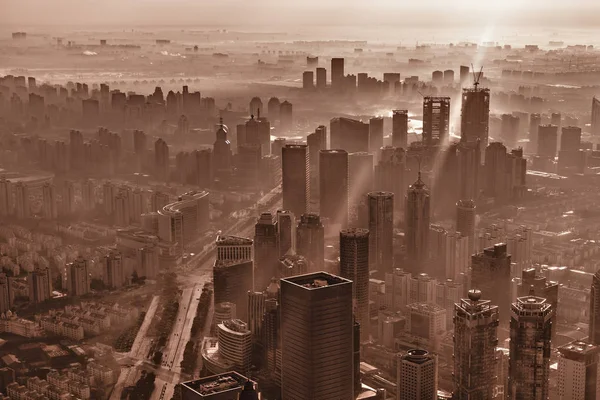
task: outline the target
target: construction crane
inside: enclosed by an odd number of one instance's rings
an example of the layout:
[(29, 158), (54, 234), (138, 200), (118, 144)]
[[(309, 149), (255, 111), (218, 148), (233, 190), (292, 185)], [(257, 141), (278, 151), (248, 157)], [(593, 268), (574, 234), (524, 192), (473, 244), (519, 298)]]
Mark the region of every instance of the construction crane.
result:
[(474, 82), (473, 84), (476, 90), (479, 84), (479, 81), (482, 75), (483, 71), (483, 66), (481, 66), (480, 72), (476, 74), (474, 68), (473, 64), (471, 64)]

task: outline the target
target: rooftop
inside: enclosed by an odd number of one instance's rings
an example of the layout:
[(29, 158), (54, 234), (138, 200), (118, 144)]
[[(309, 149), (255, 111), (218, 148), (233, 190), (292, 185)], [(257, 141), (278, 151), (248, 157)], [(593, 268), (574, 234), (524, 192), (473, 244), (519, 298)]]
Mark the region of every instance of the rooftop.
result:
[(220, 374), (182, 383), (182, 386), (202, 396), (206, 396), (221, 393), (243, 389), (244, 385), (249, 379), (244, 376), (233, 371)]
[(217, 245), (251, 245), (253, 244), (253, 240), (248, 238), (228, 235), (218, 235), (216, 241)]
[(324, 287), (342, 284), (351, 283), (351, 281), (347, 279), (334, 275), (329, 274), (325, 272), (317, 272), (313, 273), (302, 275), (281, 279), (282, 284), (284, 282), (296, 285), (311, 290), (319, 289)]

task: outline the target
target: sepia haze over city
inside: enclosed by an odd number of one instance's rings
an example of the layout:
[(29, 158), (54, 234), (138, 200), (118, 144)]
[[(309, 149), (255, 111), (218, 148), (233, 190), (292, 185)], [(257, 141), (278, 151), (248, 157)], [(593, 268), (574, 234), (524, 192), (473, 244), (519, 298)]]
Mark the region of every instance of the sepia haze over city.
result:
[(3, 0), (0, 5), (0, 400), (98, 400), (592, 400), (600, 398), (600, 2), (589, 0), (420, 1), (130, 0), (81, 1)]

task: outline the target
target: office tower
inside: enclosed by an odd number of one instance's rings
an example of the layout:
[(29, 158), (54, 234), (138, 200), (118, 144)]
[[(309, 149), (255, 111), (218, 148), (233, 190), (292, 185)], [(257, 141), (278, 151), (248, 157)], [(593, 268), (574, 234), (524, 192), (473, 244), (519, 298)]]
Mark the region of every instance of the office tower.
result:
[(29, 187), (27, 183), (19, 181), (15, 185), (15, 204), (16, 216), (20, 219), (25, 218), (29, 218), (31, 215), (31, 209), (30, 200)]
[(479, 289), (484, 293), (489, 296), (493, 304), (498, 305), (502, 324), (508, 322), (511, 298), (510, 297), (510, 282), (511, 278), (510, 273), (511, 257), (507, 252), (507, 245), (503, 242), (490, 247), (486, 248), (482, 252), (472, 255), (471, 260), (471, 286)]
[(384, 121), (383, 117), (372, 117), (369, 121), (369, 152), (377, 157), (378, 150), (383, 146), (384, 132)]
[(160, 251), (158, 247), (153, 245), (148, 246), (137, 249), (136, 254), (136, 259), (137, 265), (136, 269), (138, 276), (142, 276), (149, 280), (153, 280), (157, 278), (159, 271), (159, 253)]
[(247, 291), (247, 302), (248, 306), (247, 311), (247, 318), (249, 330), (251, 331), (253, 344), (258, 347), (262, 344), (263, 338), (262, 332), (263, 324), (263, 317), (265, 313), (265, 302), (267, 297), (265, 291)]
[(556, 125), (560, 129), (562, 125), (561, 120), (562, 122), (562, 117), (560, 113), (551, 113), (550, 122), (551, 125)]
[(468, 248), (469, 254), (473, 254), (475, 243), (476, 217), (476, 208), (474, 200), (459, 200), (456, 205), (456, 230), (468, 238)]
[(34, 304), (41, 303), (51, 298), (52, 294), (52, 280), (49, 268), (46, 267), (36, 266), (34, 270), (28, 274), (29, 297), (29, 301)]
[(4, 314), (12, 308), (12, 297), (10, 292), (9, 281), (5, 273), (0, 273), (0, 314)]
[(369, 231), (365, 229), (349, 229), (340, 231), (340, 275), (345, 278), (353, 282), (353, 300), (354, 314), (361, 327), (361, 337), (364, 340), (369, 340), (370, 321), (369, 316)]
[(437, 400), (438, 375), (437, 366), (437, 356), (430, 354), (425, 349), (412, 349), (399, 357), (397, 371), (397, 400)]
[(558, 126), (554, 125), (540, 125), (538, 131), (538, 138), (537, 155), (541, 157), (547, 157), (552, 159), (556, 156), (558, 141)]
[(445, 70), (443, 74), (444, 80), (444, 84), (449, 85), (453, 85), (454, 81), (454, 71), (449, 69), (447, 70)]
[[(551, 305), (553, 312), (552, 322), (556, 327), (556, 323), (558, 311), (558, 300), (559, 286), (558, 282), (549, 280), (544, 276), (538, 275), (535, 268), (527, 268), (522, 271), (520, 283), (517, 286), (517, 297), (523, 297), (529, 295), (533, 289), (533, 294), (546, 299), (547, 303)], [(554, 340), (555, 331), (553, 333), (553, 338)]]
[(385, 277), (385, 285), (386, 303), (388, 308), (395, 312), (398, 311), (405, 311), (406, 306), (410, 303), (410, 291), (411, 275), (410, 273), (399, 268), (395, 268), (392, 274), (388, 273)]
[(519, 118), (511, 114), (503, 114), (501, 118), (501, 137), (504, 143), (509, 147), (515, 147), (517, 143), (518, 139), (519, 127)]
[(377, 270), (380, 276), (384, 276), (388, 273), (392, 273), (394, 269), (393, 254), (393, 224), (394, 194), (390, 192), (372, 192), (368, 194), (368, 217), (370, 270)]
[(548, 390), (550, 369), (552, 318), (553, 311), (550, 304), (543, 298), (530, 295), (525, 297), (520, 297), (511, 307), (510, 332), (510, 349), (508, 391), (508, 399), (512, 400), (525, 399), (548, 399)]
[(232, 163), (232, 157), (231, 144), (228, 138), (229, 131), (226, 125), (223, 124), (223, 120), (221, 117), (219, 127), (216, 133), (216, 139), (213, 145), (213, 154), (214, 166), (213, 168), (216, 179), (225, 185), (231, 173)]
[(13, 211), (14, 206), (12, 184), (11, 181), (7, 180), (6, 178), (2, 177), (0, 180), (0, 217), (5, 217), (11, 215)]
[(432, 83), (435, 85), (441, 86), (443, 83), (443, 81), (444, 75), (442, 71), (437, 70), (432, 72)]
[(218, 350), (221, 357), (225, 359), (227, 363), (232, 365), (234, 371), (248, 375), (250, 371), (252, 351), (252, 336), (247, 324), (239, 319), (224, 321), (217, 326)]
[(208, 226), (209, 214), (209, 193), (206, 191), (191, 191), (179, 196), (177, 201), (169, 204), (158, 210), (158, 235), (160, 239), (173, 243), (178, 243), (181, 249), (198, 238), (200, 234), (206, 230)]
[(125, 273), (123, 264), (122, 255), (118, 252), (112, 252), (103, 258), (103, 282), (106, 287), (114, 289), (117, 289), (127, 284), (129, 280), (129, 276)]
[(344, 85), (345, 72), (344, 71), (344, 58), (331, 58), (331, 88), (337, 91), (343, 89)]
[(303, 85), (303, 89), (307, 90), (312, 89), (315, 87), (314, 82), (314, 72), (312, 71), (304, 71), (302, 77)]
[(259, 113), (262, 108), (263, 110), (263, 105), (262, 100), (258, 97), (253, 97), (250, 102), (249, 105), (249, 114), (255, 116)]
[(477, 200), (479, 197), (479, 189), (480, 173), (482, 173), (481, 162), (481, 142), (479, 141), (472, 143), (468, 143), (462, 142), (458, 144), (457, 150), (459, 182), (459, 198)]
[(494, 142), (489, 145), (485, 151), (485, 193), (487, 196), (501, 199), (509, 198), (511, 197), (510, 188), (508, 187), (507, 172), (507, 148), (500, 142)]
[(326, 69), (322, 67), (318, 67), (317, 69), (316, 67), (316, 85), (317, 89), (322, 90), (326, 88), (327, 86), (327, 74)]
[(81, 256), (71, 263), (67, 264), (67, 280), (69, 295), (74, 296), (81, 296), (89, 293), (90, 289), (90, 284), (91, 278), (88, 269), (88, 261)]
[(428, 96), (423, 98), (423, 143), (427, 146), (440, 145), (444, 146), (448, 144), (449, 138), (450, 97), (432, 97)]
[(248, 238), (224, 235), (219, 235), (216, 240), (216, 248), (217, 252), (216, 261), (253, 261), (253, 240)]
[(162, 180), (169, 180), (170, 170), (169, 147), (165, 141), (160, 137), (155, 143), (155, 163), (154, 163), (156, 178)]
[(301, 215), (307, 212), (308, 206), (310, 199), (310, 175), (309, 152), (307, 145), (295, 144), (288, 144), (282, 150), (282, 180), (283, 208), (290, 211), (295, 215)]
[(310, 205), (309, 209), (314, 212), (317, 211), (320, 194), (319, 189), (319, 152), (327, 148), (327, 128), (322, 125), (316, 128), (315, 132), (308, 135), (307, 139), (309, 166), (310, 192)]
[(269, 284), (272, 278), (276, 276), (277, 266), (279, 255), (277, 239), (277, 226), (275, 218), (270, 212), (261, 214), (255, 225), (254, 250), (254, 290), (264, 290)]
[(436, 225), (430, 225), (429, 241), (430, 263), (434, 268), (430, 271), (437, 276), (444, 277), (447, 279), (456, 280), (460, 279), (468, 270), (470, 259), (470, 254), (468, 250), (468, 238), (459, 232), (444, 229), (443, 227)]
[(349, 210), (353, 221), (360, 220), (360, 205), (365, 203), (367, 195), (373, 189), (374, 155), (364, 152), (358, 153), (350, 153), (348, 156), (348, 171), (349, 193)]
[(578, 152), (581, 147), (581, 135), (582, 131), (581, 128), (574, 126), (569, 126), (565, 127), (562, 127), (562, 132), (560, 140), (560, 148), (561, 152)]
[(276, 97), (272, 97), (269, 101), (267, 106), (268, 108), (268, 117), (270, 121), (276, 121), (280, 119), (280, 104), (281, 106), (280, 100)]
[(68, 180), (63, 183), (61, 190), (60, 214), (68, 216), (72, 214), (75, 210), (75, 191), (74, 182)]
[(596, 345), (600, 345), (600, 270), (593, 275), (590, 295), (589, 328), (589, 340), (592, 344)]
[(282, 398), (292, 400), (306, 400), (327, 399), (354, 400), (353, 363), (353, 319), (352, 306), (353, 302), (352, 289), (353, 284), (349, 280), (322, 272), (281, 279), (280, 309), (282, 356), (281, 386)]
[(330, 149), (345, 149), (348, 153), (359, 152), (369, 152), (369, 124), (363, 122), (358, 120), (342, 117), (337, 117), (330, 120)]
[(70, 166), (72, 170), (77, 171), (84, 167), (85, 162), (84, 141), (83, 136), (81, 132), (76, 130), (71, 130), (69, 137), (69, 156)]
[(260, 187), (262, 179), (260, 174), (262, 162), (262, 158), (261, 153), (262, 153), (261, 146), (257, 144), (244, 144), (238, 147), (237, 164), (237, 174), (240, 184), (248, 188), (257, 189), (255, 188)]
[(490, 91), (486, 88), (479, 88), (476, 83), (473, 88), (463, 88), (461, 118), (461, 142), (470, 143), (474, 143), (479, 139), (481, 143), (481, 152), (487, 147), (489, 134), (489, 113)]
[(262, 319), (262, 336), (263, 352), (264, 356), (263, 365), (270, 379), (276, 386), (280, 387), (281, 383), (281, 353), (280, 328), (280, 320), (279, 315), (280, 309), (278, 301), (278, 291), (274, 296), (269, 294), (265, 301), (265, 307)]
[(318, 214), (303, 214), (300, 218), (296, 230), (296, 253), (305, 257), (309, 264), (309, 272), (315, 272), (324, 270), (324, 227)]
[(151, 211), (157, 211), (161, 209), (170, 203), (170, 198), (168, 193), (157, 191), (153, 191), (150, 200), (150, 207)]
[(50, 183), (45, 183), (42, 188), (42, 209), (44, 218), (49, 219), (56, 219), (58, 216), (58, 211), (56, 193), (55, 186)]
[(430, 196), (429, 191), (421, 179), (421, 173), (419, 172), (417, 181), (410, 185), (405, 197), (406, 204), (405, 209), (405, 240), (407, 257), (415, 272), (422, 272), (429, 254), (428, 246), (429, 242), (430, 208)]
[(348, 153), (344, 150), (321, 150), (319, 154), (319, 165), (320, 217), (328, 220), (328, 225), (332, 226), (339, 225), (343, 228), (347, 226), (348, 218), (348, 196), (349, 192), (348, 181)]
[(214, 294), (215, 304), (225, 302), (229, 302), (236, 305), (237, 317), (247, 321), (247, 292), (253, 290), (253, 262), (250, 260), (245, 261), (225, 260), (216, 260), (213, 269)]
[(401, 148), (406, 150), (408, 146), (408, 110), (393, 110), (392, 123), (392, 146), (394, 147)]
[(296, 219), (294, 214), (289, 211), (283, 210), (278, 210), (276, 214), (277, 226), (277, 237), (279, 257), (282, 257), (287, 254), (296, 254)]
[(306, 260), (306, 258), (300, 255), (292, 254), (288, 254), (283, 256), (279, 259), (278, 268), (277, 278), (279, 279), (309, 273), (308, 267), (308, 263)]
[(559, 355), (558, 366), (558, 395), (560, 399), (584, 400), (597, 398), (597, 394), (600, 393), (600, 347), (592, 344), (586, 341), (574, 341), (558, 348)]
[(538, 131), (541, 124), (541, 117), (539, 113), (532, 113), (529, 117), (529, 140), (531, 149), (537, 149), (538, 141)]
[(487, 300), (481, 300), (481, 292), (477, 290), (469, 290), (467, 299), (461, 299), (459, 303), (455, 303), (454, 314), (454, 398), (458, 400), (493, 399), (493, 393), (496, 383), (496, 356), (495, 352), (498, 341), (497, 331), (498, 325), (498, 307)]
[(593, 97), (592, 101), (591, 122), (591, 131), (592, 135), (600, 135), (600, 99)]
[(375, 188), (378, 190), (394, 193), (394, 222), (395, 224), (402, 220), (403, 216), (405, 202), (403, 196), (405, 191), (406, 155), (405, 149), (388, 146), (381, 148), (381, 155), (380, 160), (375, 168)]
[(460, 82), (463, 86), (467, 83), (469, 79), (470, 69), (468, 66), (462, 66), (461, 64), (460, 69)]
[(284, 131), (293, 128), (293, 104), (286, 100), (281, 103), (280, 108), (280, 129)]

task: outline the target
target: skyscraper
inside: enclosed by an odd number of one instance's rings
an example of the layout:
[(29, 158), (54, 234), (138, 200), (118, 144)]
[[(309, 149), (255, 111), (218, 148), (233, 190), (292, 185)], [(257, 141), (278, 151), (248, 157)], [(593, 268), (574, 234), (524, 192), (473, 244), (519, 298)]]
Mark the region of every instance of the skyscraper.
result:
[(401, 148), (406, 150), (408, 146), (408, 110), (393, 110), (392, 121), (392, 146), (394, 147)]
[(354, 400), (353, 354), (352, 282), (346, 279), (321, 272), (281, 279), (280, 307), (282, 356), (282, 398), (292, 400), (306, 400), (329, 399)]
[(375, 156), (383, 145), (384, 131), (384, 121), (383, 117), (372, 117), (369, 121), (369, 152)]
[(459, 200), (456, 205), (456, 230), (468, 238), (468, 244), (469, 254), (473, 254), (475, 243), (476, 215), (476, 208), (474, 200)]
[(310, 211), (317, 211), (320, 194), (319, 181), (319, 152), (327, 148), (327, 128), (322, 125), (315, 129), (315, 132), (308, 135), (307, 139), (309, 166), (310, 194), (310, 202), (309, 207)]
[(417, 181), (410, 186), (405, 197), (406, 201), (405, 214), (405, 238), (407, 258), (415, 270), (410, 272), (423, 272), (428, 255), (430, 216), (430, 196), (429, 191), (421, 179), (421, 173), (419, 173)]
[(530, 149), (532, 150), (537, 149), (538, 139), (538, 131), (541, 124), (541, 117), (539, 113), (531, 113), (529, 119), (529, 135)]
[(297, 239), (296, 240), (296, 253), (305, 257), (309, 264), (309, 272), (316, 272), (324, 270), (324, 227), (318, 214), (303, 214), (300, 218), (296, 230)]
[(501, 117), (501, 137), (506, 146), (511, 147), (515, 147), (519, 138), (519, 125), (520, 121), (518, 117), (511, 114), (503, 114)]
[(0, 314), (4, 314), (12, 308), (12, 297), (10, 293), (9, 283), (9, 279), (7, 277), (5, 273), (0, 273)]
[(592, 344), (596, 345), (600, 345), (600, 270), (593, 275), (590, 295), (589, 328), (589, 340)]
[(118, 252), (112, 252), (103, 258), (103, 282), (106, 287), (113, 289), (117, 289), (128, 283), (129, 279), (129, 275), (125, 273), (124, 268), (122, 261), (122, 255)]
[(165, 141), (160, 137), (155, 143), (155, 162), (154, 164), (156, 177), (160, 180), (169, 180), (170, 170), (169, 147)]
[(558, 142), (558, 126), (554, 125), (540, 125), (538, 131), (538, 140), (537, 155), (541, 157), (547, 157), (553, 159), (556, 157), (557, 148)]
[(473, 254), (471, 258), (471, 286), (479, 289), (484, 293), (488, 294), (492, 303), (498, 306), (502, 323), (508, 323), (511, 298), (510, 295), (510, 273), (511, 257), (507, 252), (507, 246), (504, 242), (485, 249), (481, 253)]
[(277, 238), (279, 257), (282, 257), (287, 254), (296, 254), (296, 219), (294, 214), (286, 210), (278, 210), (276, 214), (277, 226)]
[(227, 184), (227, 182), (231, 173), (232, 163), (232, 155), (231, 144), (228, 138), (229, 128), (223, 124), (223, 120), (221, 117), (219, 127), (216, 133), (216, 138), (213, 147), (213, 159), (214, 165), (213, 169), (215, 178), (223, 184)]
[(481, 142), (481, 151), (486, 148), (488, 144), (489, 130), (490, 91), (486, 88), (480, 88), (476, 85), (472, 88), (463, 88), (462, 99), (461, 122), (461, 142), (474, 143), (479, 139)]
[(390, 192), (372, 192), (368, 194), (369, 249), (370, 265), (371, 270), (377, 270), (380, 276), (384, 277), (386, 273), (392, 273), (394, 268), (393, 255), (393, 224), (394, 194)]
[(41, 303), (51, 298), (52, 294), (52, 281), (49, 268), (37, 266), (28, 276), (29, 294), (29, 299), (31, 303)]
[(348, 229), (340, 231), (340, 275), (352, 282), (354, 314), (361, 327), (361, 338), (364, 340), (369, 340), (369, 324), (370, 326), (369, 314), (369, 231), (365, 229)]
[(421, 349), (413, 349), (404, 354), (399, 357), (397, 371), (397, 400), (433, 400), (437, 399), (438, 374), (437, 367), (437, 356), (430, 354), (425, 350)]
[(326, 69), (322, 67), (318, 67), (317, 69), (316, 67), (316, 86), (318, 90), (322, 90), (326, 88), (327, 86), (327, 73)]
[(463, 299), (455, 304), (454, 319), (454, 399), (459, 400), (492, 399), (496, 380), (495, 372), (496, 362), (495, 350), (498, 343), (497, 331), (498, 323), (498, 307), (487, 300), (481, 300), (481, 292), (477, 290), (469, 290), (468, 299)]
[(337, 117), (330, 120), (330, 149), (345, 149), (348, 153), (363, 152), (369, 152), (369, 135), (370, 125), (359, 120), (342, 117)]
[(345, 72), (344, 71), (344, 58), (331, 58), (331, 85), (333, 90), (339, 90), (343, 89), (344, 83)]
[(307, 145), (293, 144), (288, 144), (282, 150), (282, 180), (283, 208), (290, 211), (295, 215), (301, 215), (307, 212), (308, 206), (310, 199), (310, 173), (309, 154)]
[(592, 135), (600, 135), (600, 99), (593, 97), (592, 101), (591, 122), (591, 131)]
[(320, 169), (319, 173), (320, 187), (320, 216), (329, 220), (328, 225), (338, 225), (344, 228), (347, 226), (348, 218), (348, 195), (349, 191), (348, 180), (348, 153), (344, 150), (322, 150), (320, 153)]
[(558, 366), (558, 395), (560, 399), (580, 400), (595, 399), (600, 392), (600, 347), (585, 341), (574, 341), (558, 348), (559, 355)]
[(8, 216), (12, 214), (14, 206), (12, 185), (11, 181), (10, 181), (5, 178), (3, 176), (0, 180), (0, 216)]
[(91, 279), (88, 270), (88, 260), (87, 260), (80, 256), (73, 262), (67, 265), (68, 280), (68, 291), (71, 296), (81, 296), (89, 293), (90, 289), (90, 283)]
[(31, 209), (30, 200), (29, 185), (25, 182), (20, 181), (15, 184), (15, 206), (16, 214), (17, 218), (29, 218), (31, 215)]
[(404, 149), (396, 147), (387, 146), (381, 148), (381, 156), (379, 161), (375, 168), (375, 184), (374, 186), (376, 190), (384, 191), (394, 193), (394, 224), (398, 223), (403, 219), (405, 202), (404, 195), (406, 189), (405, 185), (406, 163), (406, 153)]
[(373, 188), (374, 159), (373, 154), (362, 152), (350, 153), (348, 157), (349, 209), (351, 220), (355, 221), (361, 219), (359, 206), (365, 203), (367, 195)]
[(279, 252), (277, 240), (277, 224), (273, 214), (263, 212), (255, 225), (254, 250), (254, 290), (263, 290), (269, 285), (271, 278), (276, 276), (279, 256)]
[(437, 145), (446, 145), (449, 140), (449, 128), (450, 106), (450, 97), (432, 97), (428, 96), (423, 98), (423, 143), (428, 146)]
[(237, 317), (247, 322), (248, 298), (247, 293), (253, 290), (253, 261), (216, 260), (213, 269), (214, 295), (214, 300), (215, 304), (225, 302), (229, 302), (235, 304)]
[(42, 188), (42, 195), (43, 205), (42, 207), (44, 218), (49, 219), (57, 219), (58, 215), (57, 199), (55, 186), (50, 183), (45, 183)]
[(479, 196), (479, 188), (480, 174), (483, 173), (481, 163), (482, 156), (481, 147), (481, 141), (471, 142), (473, 143), (462, 142), (457, 146), (458, 171), (459, 199), (467, 199), (477, 200)]
[[(517, 297), (527, 296), (533, 289), (533, 294), (546, 299), (547, 303), (551, 305), (553, 312), (552, 322), (555, 327), (558, 313), (558, 298), (559, 286), (558, 282), (548, 280), (544, 275), (538, 275), (535, 268), (527, 268), (522, 271), (521, 277), (521, 281), (517, 286)], [(553, 334), (553, 339), (556, 332), (554, 329)]]
[(509, 400), (530, 399), (548, 399), (548, 392), (550, 368), (552, 319), (553, 310), (544, 298), (530, 296), (518, 298), (511, 308), (510, 333), (510, 346), (508, 396)]

